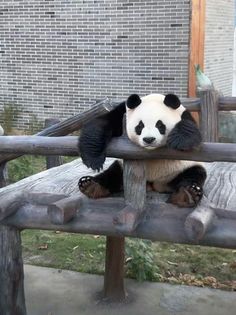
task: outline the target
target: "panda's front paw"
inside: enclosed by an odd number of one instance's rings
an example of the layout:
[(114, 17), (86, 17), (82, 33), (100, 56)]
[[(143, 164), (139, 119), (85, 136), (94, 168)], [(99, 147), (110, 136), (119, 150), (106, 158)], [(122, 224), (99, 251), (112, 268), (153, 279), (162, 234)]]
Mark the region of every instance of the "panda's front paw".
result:
[(103, 169), (103, 165), (105, 161), (106, 156), (105, 153), (102, 154), (98, 156), (94, 156), (96, 157), (89, 155), (81, 155), (82, 160), (83, 162), (87, 167), (97, 171), (99, 171)]
[(106, 197), (109, 195), (110, 195), (110, 191), (108, 190), (97, 182), (96, 181), (94, 177), (90, 176), (84, 176), (79, 180), (78, 184), (80, 191), (88, 197), (94, 199), (96, 199)]
[(202, 187), (198, 186), (198, 185), (194, 183), (192, 184), (184, 187), (180, 187), (179, 190), (171, 194), (171, 195), (167, 201), (168, 202), (173, 204), (179, 207), (196, 207), (197, 205), (200, 201), (202, 199), (203, 193)]

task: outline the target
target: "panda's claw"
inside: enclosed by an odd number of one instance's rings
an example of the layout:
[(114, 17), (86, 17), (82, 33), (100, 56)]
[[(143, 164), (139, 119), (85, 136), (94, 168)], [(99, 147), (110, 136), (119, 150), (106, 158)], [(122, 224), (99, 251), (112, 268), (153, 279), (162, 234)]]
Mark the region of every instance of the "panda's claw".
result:
[(91, 183), (92, 177), (90, 176), (84, 176), (81, 178), (80, 179), (78, 183), (80, 190), (86, 189), (87, 186)]
[(99, 171), (103, 169), (103, 165), (105, 161), (106, 156), (104, 155), (106, 154), (102, 154), (100, 155), (95, 157), (87, 155), (80, 154), (83, 162), (87, 167), (92, 169), (96, 171)]
[(194, 183), (195, 184), (190, 185), (192, 186), (186, 187), (192, 195), (193, 198), (196, 199), (196, 201), (198, 202), (200, 200), (197, 200), (198, 199), (200, 198), (201, 199), (203, 195), (203, 189), (201, 187)]
[(79, 190), (88, 197), (94, 199), (102, 198), (103, 197), (107, 197), (110, 193), (111, 192), (97, 182), (95, 178), (91, 176), (84, 176), (78, 181)]
[(182, 187), (180, 187), (177, 192), (172, 193), (170, 197), (168, 198), (167, 202), (171, 203), (179, 207), (196, 207), (197, 205), (200, 201), (203, 195), (203, 191), (201, 187), (194, 183), (188, 186)]

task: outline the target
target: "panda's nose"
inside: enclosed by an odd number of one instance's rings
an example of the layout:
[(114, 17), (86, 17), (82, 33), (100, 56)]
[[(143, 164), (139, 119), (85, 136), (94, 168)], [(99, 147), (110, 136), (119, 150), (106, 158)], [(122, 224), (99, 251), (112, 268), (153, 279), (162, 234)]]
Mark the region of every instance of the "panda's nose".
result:
[(154, 142), (155, 138), (153, 137), (144, 137), (143, 140), (145, 143), (150, 144), (153, 142)]

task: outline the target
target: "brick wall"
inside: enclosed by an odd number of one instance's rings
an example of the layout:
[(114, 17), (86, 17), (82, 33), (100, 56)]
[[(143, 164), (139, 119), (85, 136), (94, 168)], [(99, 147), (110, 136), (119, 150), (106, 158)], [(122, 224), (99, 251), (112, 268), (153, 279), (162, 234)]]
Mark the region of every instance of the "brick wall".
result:
[(40, 1), (0, 0), (0, 111), (4, 104), (15, 104), (21, 110), (22, 116), (18, 123), (21, 128), (25, 128), (35, 114), (39, 120), (49, 117), (65, 118), (77, 113), (92, 104), (94, 100), (107, 96), (115, 98), (125, 98), (131, 93), (136, 92), (142, 95), (152, 92), (174, 92), (183, 96), (187, 96), (189, 31), (189, 23), (190, 1), (182, 0), (134, 0), (130, 1), (124, 0), (48, 0)]
[(205, 40), (205, 72), (214, 84), (216, 88), (220, 90), (224, 95), (228, 96), (232, 95), (233, 64), (234, 29), (234, 0), (206, 0), (206, 17)]

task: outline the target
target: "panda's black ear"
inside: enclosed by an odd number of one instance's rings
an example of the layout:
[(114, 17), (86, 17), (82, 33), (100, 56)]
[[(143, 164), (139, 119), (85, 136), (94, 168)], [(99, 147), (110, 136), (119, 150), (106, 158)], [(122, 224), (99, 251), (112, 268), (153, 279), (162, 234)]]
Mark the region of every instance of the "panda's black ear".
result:
[(173, 109), (177, 109), (181, 104), (180, 100), (179, 100), (178, 96), (177, 96), (174, 94), (168, 94), (165, 96), (164, 103), (165, 105)]
[(130, 109), (133, 109), (137, 107), (137, 106), (141, 104), (141, 100), (139, 96), (140, 95), (134, 94), (133, 94), (129, 96), (126, 102), (126, 106)]

